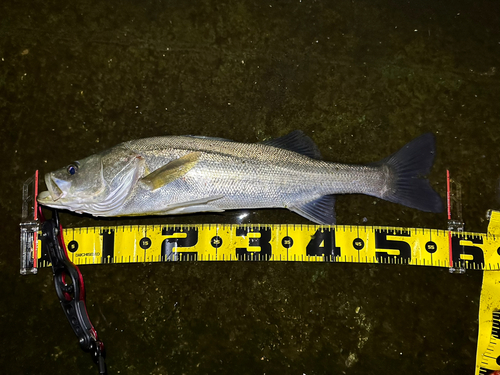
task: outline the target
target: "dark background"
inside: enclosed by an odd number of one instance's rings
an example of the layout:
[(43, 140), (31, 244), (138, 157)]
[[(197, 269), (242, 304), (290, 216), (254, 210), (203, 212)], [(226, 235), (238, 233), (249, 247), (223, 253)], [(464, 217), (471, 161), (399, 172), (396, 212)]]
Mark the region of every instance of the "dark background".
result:
[[(45, 173), (126, 140), (150, 136), (193, 134), (256, 142), (300, 129), (316, 141), (326, 160), (364, 164), (381, 159), (424, 132), (434, 132), (437, 142), (437, 156), (430, 180), (444, 198), (446, 168), (463, 187), (463, 215), (468, 231), (486, 232), (485, 212), (490, 208), (499, 208), (500, 75), (500, 3), (496, 1), (296, 1), (183, 1), (2, 1), (0, 7), (0, 130), (2, 165), (0, 172), (3, 243), (0, 249), (1, 320), (0, 331), (0, 370), (6, 374), (97, 374), (89, 355), (81, 352), (55, 296), (50, 269), (42, 269), (37, 276), (19, 276), (19, 229), (22, 183), (37, 169)], [(401, 266), (283, 263), (199, 263), (138, 264), (81, 267), (87, 286), (89, 313), (107, 348), (109, 374), (472, 374), (474, 370), (481, 273), (471, 271), (463, 275), (450, 275), (447, 269)], [(446, 215), (425, 213), (365, 196), (343, 196), (337, 200), (337, 220), (342, 224), (446, 228)], [(238, 212), (171, 217), (106, 220), (66, 213), (60, 218), (66, 227), (146, 223), (235, 223)], [(252, 210), (245, 223), (307, 223), (305, 219), (284, 210)]]

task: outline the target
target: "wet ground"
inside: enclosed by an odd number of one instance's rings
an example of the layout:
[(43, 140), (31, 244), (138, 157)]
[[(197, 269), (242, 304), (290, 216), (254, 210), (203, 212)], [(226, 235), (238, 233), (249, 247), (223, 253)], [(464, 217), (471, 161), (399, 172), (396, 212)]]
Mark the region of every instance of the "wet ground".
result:
[[(23, 2), (3, 1), (0, 5), (0, 106), (2, 165), (0, 202), (4, 243), (0, 250), (1, 319), (0, 338), (0, 369), (6, 374), (98, 373), (87, 354), (81, 352), (57, 301), (49, 268), (34, 276), (19, 276), (18, 232), (22, 182), (37, 169), (46, 172), (129, 139), (160, 135), (196, 134), (256, 142), (300, 129), (315, 140), (327, 160), (357, 163), (371, 162), (385, 157), (416, 136), (429, 131), (436, 135), (438, 152), (430, 181), (444, 197), (446, 168), (463, 185), (463, 214), (467, 230), (486, 232), (485, 210), (500, 207), (498, 192), (500, 124), (500, 4), (496, 1), (297, 1), (174, 2), (140, 1)], [(450, 275), (447, 269), (401, 266), (283, 263), (199, 263), (113, 265), (81, 267), (87, 286), (89, 313), (107, 347), (109, 374), (472, 374), (474, 370), (481, 274)], [(337, 199), (337, 222), (347, 224), (446, 228), (446, 214), (427, 214), (365, 196), (347, 196)], [(103, 220), (67, 213), (61, 217), (65, 227), (137, 223), (234, 223), (237, 213), (142, 219)], [(247, 223), (307, 223), (305, 219), (284, 210), (252, 211)]]

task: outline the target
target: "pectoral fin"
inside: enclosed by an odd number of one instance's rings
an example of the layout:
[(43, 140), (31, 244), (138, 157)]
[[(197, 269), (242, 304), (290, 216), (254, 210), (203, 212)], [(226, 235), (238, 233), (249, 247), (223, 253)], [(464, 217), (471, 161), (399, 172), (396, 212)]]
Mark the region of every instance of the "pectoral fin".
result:
[(201, 152), (193, 152), (170, 162), (142, 178), (141, 181), (152, 190), (155, 190), (180, 178), (189, 172), (197, 163), (201, 155)]

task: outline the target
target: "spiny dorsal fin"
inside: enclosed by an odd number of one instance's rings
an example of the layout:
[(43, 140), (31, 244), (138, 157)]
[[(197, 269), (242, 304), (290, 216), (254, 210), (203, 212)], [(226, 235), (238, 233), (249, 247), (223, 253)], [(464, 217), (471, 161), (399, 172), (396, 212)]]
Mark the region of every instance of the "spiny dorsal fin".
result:
[(296, 130), (286, 135), (278, 138), (277, 138), (262, 142), (264, 144), (296, 152), (309, 157), (316, 159), (321, 159), (321, 155), (318, 148), (312, 139), (307, 136), (300, 130)]
[(155, 190), (163, 186), (180, 178), (189, 172), (197, 163), (202, 152), (193, 152), (174, 160), (159, 168), (158, 169), (142, 178), (141, 181), (152, 190)]

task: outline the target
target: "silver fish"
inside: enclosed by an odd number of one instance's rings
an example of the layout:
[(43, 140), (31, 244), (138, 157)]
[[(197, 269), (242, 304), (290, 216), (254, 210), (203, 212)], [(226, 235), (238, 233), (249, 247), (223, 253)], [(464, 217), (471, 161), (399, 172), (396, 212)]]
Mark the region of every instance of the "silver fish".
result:
[(183, 214), (201, 212), (219, 212), (236, 209), (286, 208), (316, 223), (323, 224), (334, 224), (336, 220), (334, 211), (335, 195), (357, 193), (366, 194), (428, 212), (441, 212), (442, 198), (433, 190), (425, 177), (432, 167), (435, 150), (434, 136), (428, 133), (416, 138), (394, 154), (378, 162), (366, 165), (351, 165), (323, 161), (315, 143), (300, 131), (295, 131), (283, 137), (255, 144), (239, 143), (224, 139), (188, 136), (175, 136), (155, 137), (124, 142), (110, 149), (88, 157), (44, 176), (48, 191), (39, 193), (38, 202), (46, 206), (99, 216), (126, 216)]

